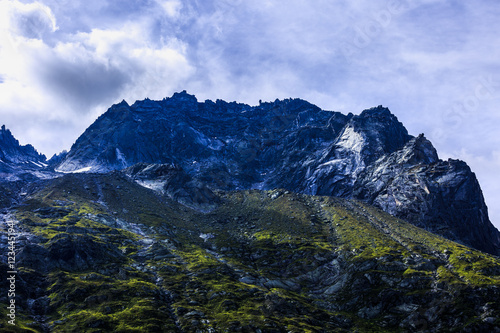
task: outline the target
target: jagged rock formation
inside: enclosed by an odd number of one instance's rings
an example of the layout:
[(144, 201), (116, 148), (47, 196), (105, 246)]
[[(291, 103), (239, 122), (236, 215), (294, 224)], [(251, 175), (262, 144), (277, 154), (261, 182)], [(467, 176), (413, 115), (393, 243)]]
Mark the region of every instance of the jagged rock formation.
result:
[(137, 163), (174, 165), (195, 181), (215, 189), (229, 190), (242, 189), (269, 189), (282, 188), (302, 193), (361, 199), (424, 228), (490, 253), (500, 254), (500, 233), (490, 223), (483, 197), (475, 176), (463, 162), (453, 160), (441, 161), (431, 143), (424, 136), (413, 137), (389, 110), (381, 106), (367, 110), (356, 116), (321, 110), (308, 102), (298, 99), (278, 100), (253, 107), (244, 104), (206, 101), (202, 103), (184, 91), (161, 101), (143, 100), (130, 106), (125, 102), (113, 106), (85, 131), (59, 165), (58, 170), (67, 172), (84, 171), (103, 172), (130, 167)]
[(10, 130), (6, 129), (5, 125), (2, 125), (0, 132), (0, 163), (4, 164), (7, 163), (17, 164), (26, 163), (30, 163), (35, 165), (39, 167), (42, 167), (41, 163), (46, 163), (46, 157), (42, 154), (38, 153), (32, 145), (21, 146), (17, 140), (13, 136)]
[(65, 150), (63, 150), (63, 151), (57, 154), (55, 154), (49, 159), (47, 163), (51, 166), (57, 165), (61, 163), (63, 159), (67, 156), (68, 152)]
[(9, 130), (3, 125), (0, 130), (0, 209), (9, 207), (18, 201), (23, 185), (27, 182), (49, 177), (48, 173), (45, 172), (46, 165), (46, 157), (42, 154), (38, 153), (33, 146), (29, 145), (21, 146)]
[(193, 179), (180, 168), (172, 165), (139, 163), (122, 171), (142, 186), (149, 188), (178, 202), (186, 206), (208, 211), (214, 208), (219, 201), (217, 196), (204, 184), (198, 180)]
[(498, 254), (500, 241), (498, 232), (489, 221), (486, 207), (480, 186), (476, 178), (465, 162), (456, 160), (441, 161), (437, 157), (436, 152), (429, 141), (421, 136), (411, 139), (402, 149), (382, 158), (375, 164), (365, 169), (361, 175), (356, 181), (354, 196), (378, 207), (395, 216), (400, 217), (420, 227), (454, 240), (459, 240), (467, 244), (474, 244), (477, 248), (490, 253)]

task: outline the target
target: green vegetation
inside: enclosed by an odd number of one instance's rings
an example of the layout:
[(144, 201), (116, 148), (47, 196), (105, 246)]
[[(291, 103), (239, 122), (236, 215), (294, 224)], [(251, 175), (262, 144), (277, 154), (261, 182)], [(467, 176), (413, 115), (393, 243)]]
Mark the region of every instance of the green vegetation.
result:
[(35, 322), (30, 318), (26, 314), (20, 313), (19, 309), (16, 310), (16, 316), (14, 319), (15, 326), (8, 323), (8, 321), (12, 319), (7, 316), (9, 312), (8, 312), (7, 308), (8, 304), (4, 303), (0, 303), (0, 318), (2, 318), (3, 328), (1, 325), (1, 331), (7, 333), (30, 332), (40, 332), (41, 328), (39, 324)]
[[(500, 263), (499, 259), (436, 236), (359, 202), (294, 194), (283, 190), (219, 192), (220, 204), (212, 211), (203, 213), (178, 204), (130, 181), (119, 173), (103, 175), (69, 175), (34, 193), (17, 209), (16, 216), (25, 232), (37, 236), (37, 243), (45, 252), (22, 266), (38, 273), (45, 282), (44, 295), (48, 297), (47, 324), (53, 332), (174, 332), (178, 331), (193, 332), (275, 331), (300, 332), (396, 332), (424, 322), (435, 325), (437, 318), (459, 318), (463, 326), (482, 327), (483, 322), (477, 318), (500, 314), (498, 298), (490, 287), (500, 285)], [(487, 302), (489, 307), (486, 311), (467, 301), (468, 294)], [(19, 322), (41, 333), (40, 326), (29, 325), (33, 320), (26, 315)], [(420, 318), (410, 321), (410, 316), (418, 310)], [(50, 264), (44, 264), (44, 255), (50, 259)]]

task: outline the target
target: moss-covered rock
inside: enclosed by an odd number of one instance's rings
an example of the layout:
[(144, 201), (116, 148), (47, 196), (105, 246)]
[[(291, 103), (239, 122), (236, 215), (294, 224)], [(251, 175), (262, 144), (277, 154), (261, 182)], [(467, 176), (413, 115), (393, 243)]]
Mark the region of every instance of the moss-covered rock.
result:
[[(19, 242), (18, 266), (23, 283), (19, 288), (19, 322), (11, 331), (58, 332), (360, 332), (436, 331), (496, 331), (500, 314), (500, 262), (497, 258), (436, 236), (360, 202), (295, 194), (281, 190), (217, 192), (218, 204), (208, 213), (188, 208), (139, 185), (118, 173), (103, 175), (70, 175), (36, 186), (13, 213), (23, 237)], [(6, 304), (7, 298), (2, 294), (0, 303)]]

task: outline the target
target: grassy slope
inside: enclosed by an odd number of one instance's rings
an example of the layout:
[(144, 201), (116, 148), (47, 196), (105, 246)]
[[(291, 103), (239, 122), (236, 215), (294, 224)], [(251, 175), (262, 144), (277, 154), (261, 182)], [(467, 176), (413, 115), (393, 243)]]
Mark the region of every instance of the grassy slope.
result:
[[(279, 191), (248, 191), (220, 193), (222, 205), (210, 213), (200, 213), (162, 198), (116, 174), (106, 175), (69, 175), (32, 194), (16, 214), (25, 231), (41, 237), (39, 244), (58, 262), (41, 274), (50, 302), (46, 315), (46, 326), (55, 332), (114, 332), (197, 331), (232, 332), (238, 330), (272, 332), (398, 331), (400, 322), (412, 315), (422, 315), (434, 306), (442, 317), (462, 317), (462, 326), (479, 324), (485, 317), (500, 314), (498, 302), (489, 300), (482, 318), (463, 297), (472, 290), (485, 292), (500, 285), (500, 261), (496, 258), (436, 236), (359, 202), (323, 197), (314, 197)], [(69, 256), (60, 255), (61, 244), (73, 251)], [(407, 311), (407, 304), (416, 306), (415, 310)], [(33, 268), (27, 265), (20, 270), (29, 271)], [(40, 331), (40, 325), (32, 324), (33, 329)]]

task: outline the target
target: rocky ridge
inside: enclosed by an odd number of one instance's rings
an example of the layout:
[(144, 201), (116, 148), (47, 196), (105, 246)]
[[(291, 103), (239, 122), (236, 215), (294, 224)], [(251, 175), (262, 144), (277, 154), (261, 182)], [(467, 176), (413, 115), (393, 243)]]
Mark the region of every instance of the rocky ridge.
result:
[[(478, 183), (465, 163), (458, 161), (440, 161), (434, 148), (424, 136), (412, 137), (386, 108), (371, 109), (358, 116), (329, 113), (313, 108), (306, 102), (292, 99), (283, 103), (305, 110), (295, 113), (286, 110), (295, 125), (278, 116), (281, 125), (299, 126), (279, 136), (262, 123), (261, 133), (233, 150), (233, 156), (221, 147), (220, 159), (240, 159), (241, 169), (235, 161), (230, 167), (242, 172), (222, 174), (213, 155), (182, 165), (171, 157), (168, 163), (137, 163), (127, 167), (126, 158), (114, 166), (121, 171), (99, 169), (102, 173), (59, 174), (31, 163), (7, 163), (16, 170), (0, 183), (0, 288), (7, 291), (7, 226), (13, 223), (18, 236), (16, 240), (16, 327), (0, 322), (0, 330), (7, 332), (253, 332), (257, 333), (306, 332), (500, 332), (500, 259), (445, 239), (394, 217), (399, 216), (423, 227), (446, 226), (447, 221), (460, 220), (462, 230), (479, 221), (487, 221), (487, 215), (472, 215), (483, 203)], [(475, 229), (483, 233), (458, 234), (454, 225), (437, 230), (451, 238), (488, 240), (488, 222)], [(429, 226), (423, 222), (437, 210), (433, 202), (449, 210), (445, 220)], [(6, 319), (7, 293), (0, 295), (0, 316)], [(256, 154), (257, 138), (274, 141)], [(385, 136), (378, 133), (386, 128), (380, 123), (391, 123), (392, 132)], [(158, 151), (135, 153), (140, 158), (157, 155)], [(232, 104), (243, 115), (248, 112), (245, 105)], [(350, 198), (314, 195), (323, 191)], [(154, 111), (136, 122), (143, 123), (159, 112)], [(395, 216), (385, 213), (365, 202), (375, 203)], [(102, 133), (101, 148), (107, 145), (107, 133)], [(184, 125), (175, 136), (180, 139), (187, 129)], [(236, 190), (247, 186), (273, 189)], [(261, 168), (255, 174), (245, 163)], [(51, 160), (64, 160), (68, 153)], [(205, 173), (206, 165), (215, 168)], [(188, 113), (192, 105), (181, 110)], [(207, 132), (213, 126), (205, 123)]]
[[(6, 128), (3, 124), (0, 130), (0, 181), (13, 181), (23, 179), (34, 179), (38, 178), (36, 175), (38, 171), (42, 170), (48, 166), (46, 158), (43, 154), (38, 153), (32, 145), (27, 145), (21, 146), (18, 140), (14, 138), (10, 130)], [(37, 174), (41, 177), (40, 173)]]
[(3, 125), (0, 129), (0, 209), (9, 207), (21, 200), (22, 189), (27, 183), (41, 179), (51, 178), (56, 176), (53, 171), (48, 166), (48, 162), (45, 156), (37, 152), (35, 148), (29, 144), (22, 146), (16, 138), (12, 135), (11, 131)]
[(220, 100), (200, 102), (184, 91), (159, 101), (145, 100), (129, 105), (125, 102), (113, 106), (83, 133), (57, 167), (60, 172), (105, 172), (129, 168), (138, 163), (172, 165), (201, 187), (212, 190), (271, 189), (281, 188), (300, 193), (359, 199), (433, 232), (493, 254), (500, 254), (500, 234), (490, 222), (480, 187), (474, 174), (464, 162), (455, 160), (441, 161), (430, 142), (422, 134), (414, 138), (389, 110), (381, 106), (366, 110), (357, 115), (326, 111), (300, 99), (278, 100), (253, 107), (235, 102), (229, 103)]
[(21, 146), (18, 140), (14, 138), (10, 130), (6, 129), (5, 125), (2, 125), (0, 132), (0, 159), (1, 163), (14, 163), (12, 164), (30, 163), (40, 167), (44, 166), (40, 163), (46, 163), (46, 157), (42, 154), (38, 153), (34, 147), (30, 145)]

